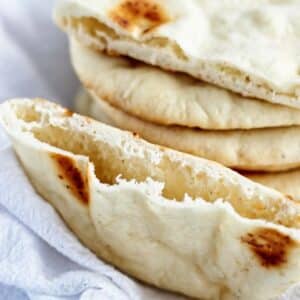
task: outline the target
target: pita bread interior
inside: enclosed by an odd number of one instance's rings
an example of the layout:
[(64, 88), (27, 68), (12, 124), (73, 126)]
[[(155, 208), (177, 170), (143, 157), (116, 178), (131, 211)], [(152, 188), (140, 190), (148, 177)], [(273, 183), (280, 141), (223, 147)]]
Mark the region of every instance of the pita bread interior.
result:
[(165, 69), (184, 72), (195, 77), (247, 96), (261, 99), (300, 108), (300, 4), (299, 0), (279, 1), (267, 0), (263, 1), (243, 0), (242, 5), (234, 0), (223, 1), (213, 0), (142, 0), (138, 1), (126, 0), (60, 0), (56, 6), (55, 15), (56, 23), (63, 29), (86, 45), (98, 49), (126, 55), (153, 65), (157, 65)]
[(112, 57), (86, 47), (82, 45), (73, 38), (70, 45), (73, 65), (78, 76), (87, 89), (94, 92), (99, 97), (104, 99), (112, 105), (128, 113), (144, 120), (163, 125), (179, 125), (189, 127), (197, 127), (205, 129), (246, 129), (300, 125), (300, 110), (243, 97), (212, 85), (196, 80), (189, 76), (177, 73), (169, 73), (162, 70), (128, 58), (120, 57)]
[(81, 98), (80, 102), (82, 102), (81, 107), (86, 107), (79, 112), (119, 128), (137, 133), (148, 141), (212, 160), (216, 161), (224, 165), (235, 169), (253, 171), (282, 171), (296, 168), (300, 166), (300, 138), (300, 127), (274, 128), (250, 130), (211, 131), (174, 126), (167, 126), (159, 125), (139, 119), (112, 106), (92, 93), (91, 101), (88, 96)]
[(4, 103), (0, 110), (0, 120), (11, 138), (17, 154), (32, 183), (39, 193), (55, 207), (82, 242), (98, 255), (134, 277), (159, 287), (200, 299), (224, 299), (263, 300), (280, 295), (291, 285), (299, 281), (300, 271), (300, 234), (298, 228), (300, 224), (300, 207), (298, 203), (276, 191), (255, 183), (216, 163), (147, 143), (131, 134), (73, 113), (53, 103), (42, 100), (17, 99)]
[[(259, 173), (244, 172), (241, 174), (254, 181), (277, 190), (284, 194), (289, 195), (296, 200), (300, 200), (300, 169), (283, 172)], [(76, 109), (80, 112), (85, 115), (91, 114), (93, 107), (93, 102), (91, 98), (85, 90), (81, 88), (76, 97), (75, 101)], [(112, 120), (102, 111), (99, 110), (98, 119), (107, 124), (112, 124)]]

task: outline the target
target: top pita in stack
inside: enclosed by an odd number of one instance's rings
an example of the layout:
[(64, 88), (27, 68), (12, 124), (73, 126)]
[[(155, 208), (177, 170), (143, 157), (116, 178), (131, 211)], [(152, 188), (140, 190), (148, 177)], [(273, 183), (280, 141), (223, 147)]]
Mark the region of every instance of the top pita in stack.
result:
[[(300, 167), (300, 140), (296, 139), (300, 132), (300, 105), (299, 44), (300, 24), (299, 1), (278, 2), (266, 1), (244, 1), (238, 8), (235, 1), (128, 1), (80, 1), (59, 1), (55, 15), (58, 24), (78, 41), (71, 42), (71, 50), (74, 67), (83, 84), (93, 96), (93, 109), (87, 113), (97, 118), (104, 112), (116, 126), (136, 132), (150, 141), (219, 162), (229, 167), (247, 171), (283, 171)], [(109, 57), (97, 50), (103, 50), (110, 54), (126, 55), (137, 60), (121, 57)], [(182, 72), (188, 75), (163, 71), (162, 68)], [(149, 63), (160, 67), (151, 67)]]
[(196, 0), (187, 1), (183, 0), (104, 0), (100, 1), (88, 0), (76, 0), (67, 1), (61, 0), (56, 11), (56, 19), (59, 25), (78, 38), (83, 44), (102, 50), (104, 49), (132, 57), (150, 64), (156, 65), (166, 69), (184, 72), (198, 78), (244, 95), (258, 98), (295, 107), (300, 107), (300, 59), (299, 55), (300, 45), (300, 4), (298, 0), (280, 1), (265, 0), (261, 1), (244, 0), (238, 3), (233, 0), (226, 1)]

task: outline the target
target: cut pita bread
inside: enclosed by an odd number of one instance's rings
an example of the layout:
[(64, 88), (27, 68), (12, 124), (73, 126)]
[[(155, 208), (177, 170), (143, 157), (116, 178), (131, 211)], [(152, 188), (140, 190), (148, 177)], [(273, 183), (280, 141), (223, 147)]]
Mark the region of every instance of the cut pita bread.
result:
[(212, 85), (204, 83), (182, 74), (172, 74), (128, 58), (116, 57), (111, 57), (83, 46), (73, 39), (71, 43), (71, 54), (74, 68), (85, 87), (114, 106), (126, 112), (145, 120), (162, 125), (179, 125), (189, 127), (197, 127), (205, 129), (245, 129), (287, 126), (300, 124), (300, 110), (243, 97)]
[[(284, 172), (264, 173), (252, 173), (254, 172), (246, 173), (241, 174), (254, 181), (277, 190), (286, 195), (290, 196), (294, 199), (300, 201), (300, 169), (289, 171)], [(76, 105), (77, 110), (83, 114), (89, 115), (93, 108), (93, 103), (91, 98), (84, 89), (80, 89), (75, 99)], [(108, 124), (112, 123), (111, 119), (103, 112), (99, 109), (98, 119)]]
[[(289, 171), (284, 172), (264, 173), (243, 173), (241, 174), (252, 180), (259, 183), (277, 190), (282, 193), (286, 195), (290, 196), (294, 199), (300, 201), (300, 169)], [(84, 114), (89, 115), (93, 109), (93, 101), (84, 89), (80, 89), (80, 90), (76, 98), (76, 107), (78, 111)], [(102, 111), (97, 109), (97, 116), (99, 120), (108, 124), (113, 124), (112, 120)]]
[(99, 1), (89, 0), (59, 0), (55, 13), (55, 19), (58, 25), (85, 45), (99, 49), (130, 56), (136, 59), (170, 70), (181, 71), (203, 80), (234, 91), (246, 96), (258, 98), (295, 107), (300, 107), (300, 60), (299, 56), (300, 48), (300, 4), (299, 0), (283, 1), (243, 1), (242, 6), (234, 0), (223, 1), (211, 0), (200, 1), (196, 0), (142, 0), (138, 1), (124, 0)]
[(282, 171), (296, 168), (300, 166), (300, 127), (274, 128), (250, 130), (211, 131), (174, 126), (167, 126), (159, 125), (139, 119), (112, 106), (92, 93), (91, 100), (88, 95), (80, 100), (80, 105), (83, 110), (79, 110), (79, 112), (119, 128), (137, 133), (148, 141), (212, 160), (216, 161), (228, 167), (240, 170), (257, 171)]
[(216, 163), (150, 144), (132, 135), (70, 112), (55, 104), (40, 100), (19, 99), (1, 105), (0, 119), (11, 138), (15, 149), (32, 183), (40, 194), (56, 208), (81, 241), (99, 256), (124, 271), (150, 284), (200, 299), (222, 299), (265, 300), (279, 295), (300, 279), (300, 234), (298, 228), (300, 224), (300, 205), (276, 191), (255, 183)]

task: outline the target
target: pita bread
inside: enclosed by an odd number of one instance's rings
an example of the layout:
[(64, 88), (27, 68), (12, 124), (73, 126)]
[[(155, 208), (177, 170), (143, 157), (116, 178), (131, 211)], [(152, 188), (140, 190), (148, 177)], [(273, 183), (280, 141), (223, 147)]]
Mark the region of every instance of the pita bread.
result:
[(223, 1), (213, 0), (142, 0), (138, 1), (126, 0), (105, 0), (101, 1), (87, 0), (59, 0), (55, 13), (55, 19), (58, 25), (85, 45), (99, 49), (130, 56), (141, 61), (170, 70), (181, 71), (203, 80), (231, 90), (246, 96), (258, 98), (300, 108), (300, 0), (281, 1), (266, 0), (262, 1), (245, 0), (241, 3), (234, 0)]
[(300, 110), (243, 97), (212, 85), (204, 83), (182, 74), (172, 74), (128, 58), (120, 57), (111, 57), (83, 46), (73, 39), (71, 43), (71, 54), (74, 68), (84, 86), (112, 105), (144, 120), (164, 125), (177, 125), (210, 129), (243, 129), (300, 125)]
[(300, 201), (300, 170), (296, 168), (296, 170), (284, 172), (276, 173), (247, 173), (243, 174), (252, 180), (267, 186), (275, 189), (283, 193), (292, 197), (296, 200)]
[[(119, 128), (137, 133), (148, 141), (212, 160), (216, 161), (224, 165), (238, 170), (259, 171), (281, 171), (296, 168), (300, 166), (300, 138), (300, 127), (277, 128), (249, 130), (215, 131), (210, 131), (174, 126), (167, 126), (159, 125), (139, 119), (112, 106), (92, 93), (92, 99), (90, 100), (86, 97), (79, 101), (87, 104), (81, 104), (85, 109), (79, 111), (79, 112)], [(105, 119), (102, 118), (104, 114)]]
[(19, 99), (1, 104), (0, 119), (11, 138), (15, 149), (32, 183), (40, 194), (56, 208), (81, 241), (102, 258), (135, 277), (159, 287), (178, 292), (200, 299), (223, 299), (264, 300), (281, 294), (291, 285), (299, 281), (300, 271), (300, 231), (294, 228), (300, 225), (300, 205), (276, 191), (257, 184), (216, 163), (150, 144), (132, 135), (70, 112), (55, 104), (40, 100)]

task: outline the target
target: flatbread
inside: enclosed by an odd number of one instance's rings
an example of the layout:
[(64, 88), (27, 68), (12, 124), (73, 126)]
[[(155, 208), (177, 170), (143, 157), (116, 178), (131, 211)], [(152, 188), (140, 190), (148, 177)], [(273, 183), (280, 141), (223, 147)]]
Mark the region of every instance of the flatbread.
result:
[(179, 292), (199, 299), (242, 300), (265, 300), (279, 295), (300, 279), (300, 235), (299, 231), (300, 219), (300, 205), (276, 191), (257, 184), (216, 163), (150, 144), (132, 135), (70, 112), (55, 104), (40, 100), (18, 99), (1, 105), (0, 120), (10, 136), (17, 154), (32, 183), (39, 193), (56, 208), (81, 241), (99, 256), (126, 272), (144, 281), (162, 288)]
[(189, 127), (197, 127), (205, 129), (246, 129), (300, 125), (300, 110), (243, 97), (212, 85), (194, 79), (186, 75), (169, 73), (162, 70), (128, 58), (120, 57), (112, 57), (85, 47), (73, 39), (70, 46), (73, 66), (84, 86), (112, 105), (126, 112), (145, 120), (162, 125), (179, 125)]
[(243, 174), (252, 180), (267, 186), (275, 189), (283, 193), (292, 197), (296, 200), (300, 201), (300, 170), (296, 168), (296, 170), (277, 173), (247, 173)]
[(138, 1), (126, 0), (105, 0), (101, 1), (87, 0), (60, 0), (56, 6), (55, 15), (55, 20), (60, 27), (71, 35), (76, 37), (84, 44), (91, 47), (132, 57), (150, 64), (159, 66), (168, 70), (181, 71), (203, 80), (250, 97), (253, 97), (300, 108), (300, 1), (296, 0), (280, 1), (266, 0), (262, 1), (244, 0), (240, 2), (233, 0), (224, 1), (214, 0), (142, 0)]
[[(139, 119), (112, 106), (92, 93), (92, 100), (86, 98), (81, 101), (87, 104), (81, 104), (81, 107), (85, 107), (80, 113), (90, 116), (96, 119), (105, 121), (107, 124), (137, 133), (148, 141), (212, 160), (216, 161), (224, 165), (238, 170), (259, 171), (282, 171), (300, 167), (300, 127), (276, 128), (249, 130), (215, 131), (211, 131), (174, 126), (167, 126), (159, 125)], [(105, 120), (101, 119), (104, 114)]]

